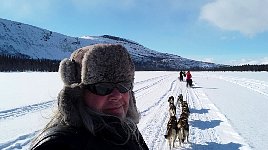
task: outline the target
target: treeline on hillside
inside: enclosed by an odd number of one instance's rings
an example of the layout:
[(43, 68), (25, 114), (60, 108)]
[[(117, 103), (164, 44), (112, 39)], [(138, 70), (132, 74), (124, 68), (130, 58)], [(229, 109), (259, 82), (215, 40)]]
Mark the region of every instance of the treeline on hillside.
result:
[(268, 71), (268, 64), (256, 65), (252, 65), (246, 64), (248, 65), (232, 66), (223, 66), (218, 68), (208, 69), (211, 71)]
[(27, 58), (19, 56), (5, 55), (0, 55), (0, 72), (15, 72), (32, 71), (51, 72), (57, 72), (58, 70), (60, 61), (58, 60), (40, 59), (35, 59)]
[(136, 71), (178, 71), (182, 70), (201, 71), (268, 71), (268, 64), (258, 65), (252, 65), (246, 64), (248, 65), (232, 66), (226, 66), (228, 65), (212, 68), (205, 67), (207, 68), (197, 66), (185, 68), (183, 68), (179, 66), (178, 67), (174, 66), (170, 66), (168, 62), (164, 62), (154, 59), (149, 60), (151, 61), (144, 62), (140, 62), (134, 61)]
[[(53, 72), (57, 72), (59, 67), (60, 60), (38, 59), (32, 59), (28, 57), (23, 56), (1, 55), (0, 56), (0, 72), (11, 72), (15, 71), (17, 72), (28, 71), (32, 71)], [(151, 61), (143, 62), (134, 61), (136, 71), (178, 71), (182, 70), (201, 71), (268, 71), (268, 64), (264, 65), (251, 65), (231, 66), (223, 66), (216, 68), (207, 68), (197, 67), (183, 68), (179, 67), (175, 68), (169, 65), (168, 62), (160, 62), (156, 60)]]
[(108, 35), (102, 35), (101, 37), (112, 39), (118, 41), (127, 42), (135, 45), (139, 45), (139, 44), (126, 39), (114, 36)]
[(178, 71), (178, 69), (176, 68), (169, 67), (171, 66), (167, 64), (169, 63), (163, 62), (159, 63), (155, 61), (150, 61), (144, 62), (138, 61), (134, 61), (135, 66), (135, 70), (138, 71)]

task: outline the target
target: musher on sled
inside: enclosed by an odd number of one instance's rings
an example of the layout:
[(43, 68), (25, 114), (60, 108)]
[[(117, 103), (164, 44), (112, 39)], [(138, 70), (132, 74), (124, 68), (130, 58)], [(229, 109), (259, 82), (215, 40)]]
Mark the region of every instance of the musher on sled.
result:
[(191, 71), (187, 71), (186, 76), (186, 83), (187, 81), (186, 85), (188, 88), (188, 86), (192, 87), (192, 78), (191, 80), (192, 76), (190, 72)]

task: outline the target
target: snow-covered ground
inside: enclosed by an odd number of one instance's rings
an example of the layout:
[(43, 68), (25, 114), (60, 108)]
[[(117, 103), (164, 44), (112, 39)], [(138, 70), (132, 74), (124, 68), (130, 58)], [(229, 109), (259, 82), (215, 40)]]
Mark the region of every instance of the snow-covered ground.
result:
[[(190, 130), (189, 143), (179, 146), (177, 142), (174, 149), (196, 149), (223, 150), (252, 149), (263, 150), (268, 148), (268, 117), (266, 116), (268, 111), (268, 72), (193, 72), (194, 88), (186, 88), (185, 83), (178, 80), (178, 72), (136, 72), (134, 90), (137, 102), (137, 106), (141, 114), (141, 119), (138, 126), (146, 142), (150, 149), (159, 150), (168, 149), (168, 145), (164, 137), (166, 130), (166, 125), (169, 118), (168, 109), (168, 97), (173, 96), (177, 98), (179, 94), (183, 94), (184, 98), (189, 104), (191, 113), (189, 119)], [(48, 122), (56, 107), (56, 100), (57, 94), (63, 85), (57, 73), (26, 72), (28, 73), (0, 73), (0, 149), (28, 149), (31, 140), (38, 132)], [(180, 110), (177, 106), (177, 114), (180, 115)]]

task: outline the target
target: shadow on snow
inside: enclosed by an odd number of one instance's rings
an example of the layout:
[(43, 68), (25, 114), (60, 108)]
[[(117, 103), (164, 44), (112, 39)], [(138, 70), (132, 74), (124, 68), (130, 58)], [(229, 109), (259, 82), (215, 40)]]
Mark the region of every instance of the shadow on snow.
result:
[(207, 130), (205, 129), (213, 128), (217, 126), (219, 126), (222, 121), (220, 120), (203, 121), (199, 120), (192, 120), (194, 121), (189, 121), (191, 122), (191, 126), (194, 127), (196, 127), (202, 130)]
[(214, 90), (219, 88), (211, 87), (206, 87), (208, 88), (204, 87), (194, 86), (192, 86), (193, 89), (202, 88), (207, 89), (211, 89)]
[(192, 143), (192, 149), (199, 150), (199, 149), (202, 150), (240, 150), (238, 149), (242, 146), (241, 144), (230, 142), (232, 143), (223, 144), (212, 142), (206, 142), (207, 145), (196, 144)]
[(207, 111), (211, 109), (203, 109), (203, 108), (198, 110), (196, 109), (190, 108), (190, 112), (191, 114), (193, 113), (200, 114), (204, 114), (209, 112)]

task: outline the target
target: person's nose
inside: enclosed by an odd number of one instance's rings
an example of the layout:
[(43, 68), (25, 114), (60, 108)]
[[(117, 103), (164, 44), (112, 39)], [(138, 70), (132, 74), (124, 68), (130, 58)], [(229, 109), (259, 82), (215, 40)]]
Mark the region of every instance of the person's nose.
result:
[(114, 88), (111, 94), (110, 93), (111, 99), (112, 100), (119, 100), (122, 96), (122, 92), (121, 94), (117, 88)]

